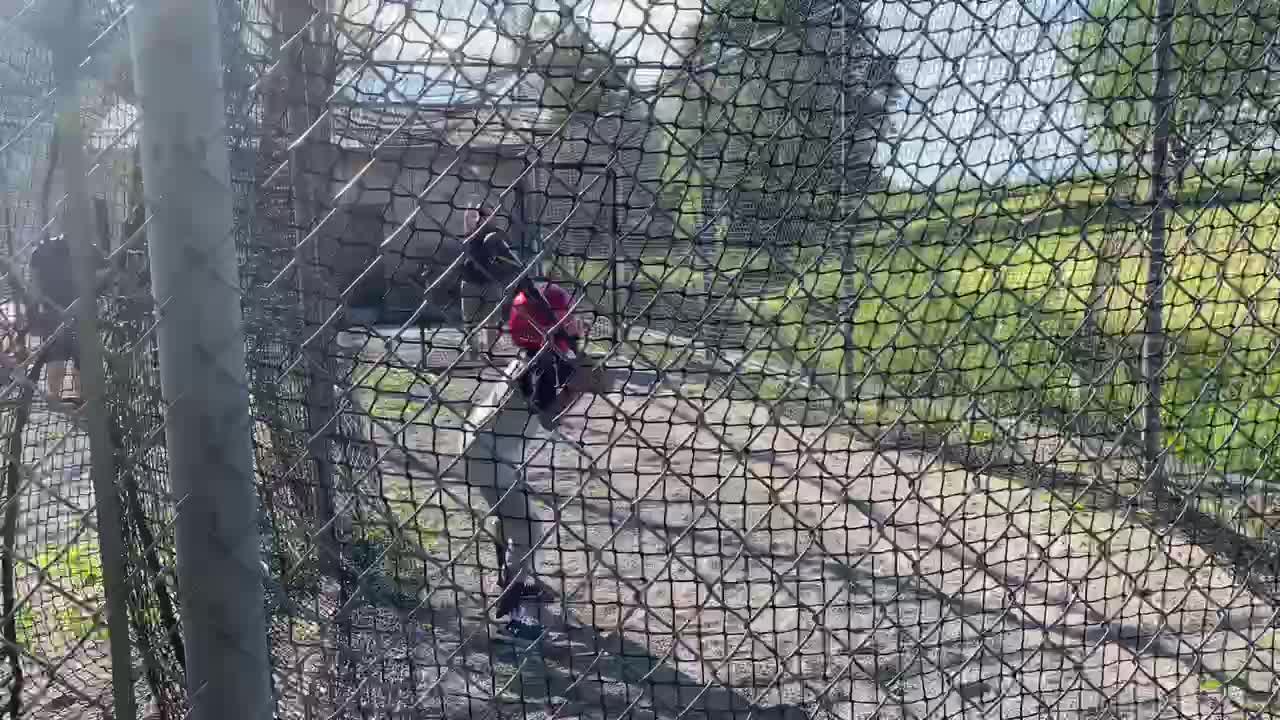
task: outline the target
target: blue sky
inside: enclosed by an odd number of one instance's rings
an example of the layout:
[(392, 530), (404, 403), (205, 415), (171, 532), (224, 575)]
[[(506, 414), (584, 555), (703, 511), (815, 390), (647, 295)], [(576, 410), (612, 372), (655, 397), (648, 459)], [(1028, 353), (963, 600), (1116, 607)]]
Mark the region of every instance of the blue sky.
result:
[(1093, 151), (1085, 145), (1077, 90), (1070, 81), (1062, 48), (1072, 35), (1078, 0), (974, 0), (970, 2), (930, 2), (892, 0), (873, 3), (869, 20), (877, 30), (877, 45), (882, 52), (899, 58), (898, 71), (908, 94), (898, 120), (902, 135), (894, 148), (893, 182), (901, 185), (934, 183), (1015, 182), (1038, 176), (1050, 178), (1088, 170)]
[[(884, 151), (896, 185), (985, 181), (998, 184), (1039, 176), (1052, 177), (1086, 170), (1094, 152), (1083, 143), (1082, 120), (1060, 47), (1069, 39), (1080, 0), (876, 0), (868, 4), (868, 23), (875, 28), (879, 51), (899, 58), (898, 72), (906, 87), (906, 101), (898, 118), (901, 137)], [(442, 2), (435, 13), (414, 13), (413, 22), (405, 22), (404, 5), (365, 0), (349, 0), (347, 12), (382, 29), (404, 22), (377, 51), (382, 58), (419, 58), (442, 43), (480, 60), (503, 53), (492, 19), (520, 3)], [(577, 12), (598, 42), (621, 56), (678, 64), (683, 47), (689, 47), (701, 0), (581, 0)], [(547, 6), (541, 0), (523, 6)]]
[[(1067, 78), (1062, 45), (1070, 38), (1081, 0), (875, 0), (865, 5), (879, 51), (899, 58), (898, 71), (908, 90), (898, 122), (902, 137), (883, 151), (895, 184), (1015, 182), (1036, 177), (1054, 177), (1088, 170), (1094, 152), (1084, 145), (1078, 95)], [(620, 56), (675, 64), (690, 45), (702, 2), (691, 0), (579, 0), (575, 14), (599, 43)], [(446, 2), (423, 14), (379, 54), (401, 57), (419, 55), (442, 41), (478, 60), (501, 56), (504, 49), (494, 30), (494, 18), (504, 14), (511, 23), (511, 7), (549, 9), (549, 3)], [(404, 6), (380, 5), (373, 0), (352, 0), (368, 3), (369, 20), (383, 26), (401, 19)]]

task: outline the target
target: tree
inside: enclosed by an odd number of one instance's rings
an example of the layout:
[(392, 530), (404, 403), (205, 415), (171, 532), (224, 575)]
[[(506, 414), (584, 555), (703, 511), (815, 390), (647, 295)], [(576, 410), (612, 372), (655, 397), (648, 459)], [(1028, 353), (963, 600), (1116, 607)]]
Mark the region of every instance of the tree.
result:
[(541, 108), (550, 113), (549, 122), (556, 122), (571, 114), (598, 114), (606, 110), (611, 95), (626, 87), (618, 64), (608, 51), (599, 45), (571, 14), (569, 7), (561, 7), (559, 15), (541, 14), (534, 17), (527, 39), (519, 51), (521, 67), (532, 66), (542, 87)]
[(875, 158), (881, 145), (892, 136), (891, 112), (901, 92), (893, 59), (875, 50), (873, 33), (863, 17), (863, 3), (850, 0), (834, 7), (798, 0), (715, 0), (703, 18), (696, 34), (701, 43), (692, 58), (688, 81), (677, 85), (680, 107), (670, 139), (668, 185), (690, 214), (700, 215), (703, 207), (729, 192), (751, 198), (768, 214), (788, 213), (798, 219), (832, 219), (847, 213), (847, 204), (879, 185), (882, 175)]
[[(863, 17), (863, 2), (846, 0), (833, 6), (798, 0), (721, 0), (713, 4), (698, 33), (704, 40), (696, 61), (702, 70), (693, 81), (702, 91), (702, 128), (712, 132), (712, 146), (728, 148), (734, 161), (742, 162), (746, 185), (754, 190), (793, 194), (801, 187), (834, 193), (843, 187), (850, 195), (876, 184), (880, 174), (874, 163), (876, 147), (890, 135), (889, 112), (900, 91), (892, 59), (875, 50), (873, 32)], [(745, 156), (749, 154), (760, 157), (753, 165)]]
[[(499, 40), (493, 54), (494, 66), (488, 71), (487, 84), (492, 88), (504, 88), (516, 82), (537, 93), (538, 112), (533, 122), (539, 131), (557, 133), (561, 140), (574, 139), (603, 116), (621, 116), (633, 99), (626, 76), (631, 64), (617, 57), (585, 29), (570, 6), (562, 5), (554, 12), (535, 11), (529, 4), (505, 2), (490, 9), (497, 23)], [(609, 131), (596, 126), (594, 139), (609, 135)]]
[[(1270, 0), (1190, 0), (1178, 4), (1172, 24), (1171, 90), (1169, 147), (1174, 195), (1178, 194), (1189, 167), (1218, 141), (1241, 147), (1260, 133), (1280, 134), (1280, 110), (1273, 101), (1280, 84), (1274, 71), (1280, 55), (1273, 43), (1280, 28), (1280, 3)], [(1084, 95), (1083, 102), (1092, 145), (1115, 158), (1119, 166), (1112, 186), (1126, 194), (1137, 192), (1138, 165), (1149, 153), (1157, 119), (1154, 106), (1157, 0), (1091, 0), (1083, 21), (1071, 39), (1067, 59)], [(1142, 373), (1137, 359), (1138, 337), (1114, 338), (1106, 334), (1107, 299), (1119, 275), (1123, 233), (1105, 230), (1087, 239), (1097, 255), (1087, 311), (1074, 345), (1076, 371), (1084, 377), (1082, 392), (1092, 398), (1092, 388), (1105, 384), (1120, 365), (1136, 378)], [(1107, 423), (1107, 408), (1090, 398), (1082, 418), (1090, 430), (1098, 418)], [(1144, 203), (1146, 198), (1123, 198)]]
[[(729, 193), (751, 201), (769, 220), (786, 216), (804, 227), (803, 232), (773, 239), (766, 247), (776, 266), (805, 251), (805, 238), (819, 238), (818, 252), (834, 251), (842, 260), (843, 278), (837, 298), (807, 298), (804, 311), (816, 310), (828, 328), (832, 319), (853, 313), (847, 301), (855, 297), (851, 223), (847, 222), (862, 197), (881, 185), (883, 175), (876, 158), (881, 145), (892, 137), (891, 113), (901, 91), (893, 59), (875, 49), (873, 30), (864, 18), (864, 3), (854, 0), (822, 5), (804, 0), (714, 0), (695, 35), (702, 40), (689, 81), (682, 88), (682, 106), (673, 137), (669, 163), (678, 165), (672, 188), (682, 193), (682, 205), (700, 226), (706, 209), (718, 207)], [(845, 322), (844, 358), (853, 362), (852, 331)], [(724, 237), (730, 217), (721, 217), (716, 235)], [(793, 362), (806, 365), (810, 360), (796, 357)], [(795, 350), (783, 341), (784, 351)]]
[[(634, 98), (626, 76), (632, 65), (594, 38), (567, 4), (552, 12), (541, 12), (521, 3), (505, 3), (491, 8), (501, 40), (493, 55), (495, 66), (487, 77), (489, 87), (505, 91), (519, 86), (523, 101), (531, 94), (537, 97), (535, 113), (518, 108), (510, 116), (515, 126), (531, 132), (530, 139), (537, 144), (547, 143), (549, 149), (542, 157), (553, 162), (584, 161), (598, 153), (603, 145), (617, 150), (630, 120), (634, 120)], [(540, 191), (542, 207), (535, 215), (546, 218), (551, 207), (563, 204), (573, 192), (552, 167), (536, 169), (532, 179)], [(616, 172), (590, 181), (601, 201), (599, 205), (583, 204), (602, 211), (607, 205), (603, 198), (617, 178)], [(586, 211), (575, 215), (576, 227), (597, 222), (602, 216), (597, 212)], [(544, 271), (554, 276), (557, 252), (544, 257)], [(617, 164), (622, 172), (630, 172), (624, 163)]]
[[(1247, 135), (1263, 130), (1280, 134), (1280, 108), (1274, 102), (1280, 79), (1275, 71), (1280, 61), (1280, 51), (1274, 42), (1280, 27), (1280, 3), (1273, 0), (1190, 0), (1179, 4), (1173, 24), (1173, 99), (1170, 147), (1175, 189), (1179, 187), (1192, 160), (1211, 141), (1222, 138), (1242, 145)], [(1092, 142), (1103, 151), (1116, 154), (1124, 165), (1145, 157), (1155, 121), (1152, 106), (1156, 0), (1092, 0), (1084, 23), (1077, 29), (1068, 57), (1084, 91), (1086, 113), (1094, 129)]]

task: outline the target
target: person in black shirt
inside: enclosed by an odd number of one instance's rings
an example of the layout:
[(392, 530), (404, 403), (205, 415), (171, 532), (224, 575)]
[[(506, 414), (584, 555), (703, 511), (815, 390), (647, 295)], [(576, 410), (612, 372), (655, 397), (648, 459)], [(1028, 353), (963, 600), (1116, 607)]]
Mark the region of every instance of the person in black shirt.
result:
[[(465, 351), (473, 360), (493, 353), (501, 328), (502, 314), (486, 321), (487, 316), (502, 302), (504, 286), (502, 282), (492, 282), (487, 278), (469, 278), (464, 275), (460, 287), (463, 332), (476, 331)], [(496, 235), (506, 242), (505, 223), (496, 206), (484, 201), (480, 201), (467, 208), (463, 215), (464, 238), (476, 237), (473, 242), (486, 243), (489, 235)]]
[[(43, 340), (48, 340), (62, 323), (65, 311), (76, 299), (77, 294), (72, 275), (72, 260), (69, 246), (64, 233), (44, 239), (35, 249), (31, 261), (31, 271), (39, 293), (31, 320), (32, 332)], [(53, 342), (47, 360), (49, 393), (68, 402), (79, 402), (81, 388), (78, 368), (78, 342), (73, 321), (68, 324)], [(68, 362), (74, 362), (77, 367), (71, 370), (71, 394), (63, 395)]]

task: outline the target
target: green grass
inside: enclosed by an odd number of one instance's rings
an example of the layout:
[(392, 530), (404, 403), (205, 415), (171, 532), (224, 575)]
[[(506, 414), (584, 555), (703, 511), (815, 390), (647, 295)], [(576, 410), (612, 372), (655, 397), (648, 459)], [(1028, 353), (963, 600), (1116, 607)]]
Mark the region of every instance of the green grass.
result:
[(384, 420), (407, 421), (412, 419), (426, 408), (426, 403), (401, 397), (384, 397), (376, 399), (369, 411), (373, 416)]
[[(1103, 173), (1088, 177), (1069, 178), (1050, 184), (1033, 182), (1020, 185), (980, 188), (941, 187), (931, 192), (899, 189), (891, 189), (867, 196), (861, 206), (865, 215), (890, 220), (904, 215), (918, 219), (926, 217), (947, 221), (968, 216), (999, 214), (1030, 214), (1040, 210), (1086, 203), (1097, 208), (1128, 198), (1148, 199), (1150, 191), (1149, 181)], [(1275, 177), (1280, 167), (1268, 154), (1259, 154), (1252, 157), (1202, 163), (1185, 178), (1180, 188), (1174, 188), (1175, 204), (1192, 205), (1215, 201), (1244, 202), (1260, 200), (1268, 183)]]
[(1280, 649), (1280, 642), (1277, 641), (1277, 633), (1270, 630), (1263, 633), (1257, 640), (1257, 646), (1262, 649), (1269, 650), (1273, 650)]
[[(433, 503), (424, 504), (421, 496), (415, 497), (407, 483), (393, 482), (384, 487), (382, 495), (387, 505), (368, 515), (369, 520), (360, 526), (358, 538), (353, 542), (353, 560), (365, 572), (361, 581), (367, 598), (375, 604), (410, 609), (418, 605), (414, 596), (419, 590), (428, 566), (413, 551), (419, 549), (430, 554), (447, 553), (450, 531), (445, 514)], [(454, 528), (455, 533), (461, 534), (461, 528)], [(412, 551), (406, 544), (416, 546)]]
[[(657, 289), (689, 288), (698, 293), (703, 291), (706, 272), (704, 265), (719, 282), (727, 282), (740, 273), (760, 272), (769, 270), (771, 259), (765, 252), (751, 253), (748, 249), (720, 247), (707, 251), (704, 257), (689, 255), (684, 251), (674, 252), (668, 255), (655, 255), (642, 258), (637, 265), (629, 267), (617, 266), (618, 282), (624, 282), (624, 273), (632, 275), (634, 284), (642, 288)], [(605, 259), (586, 259), (574, 257), (558, 258), (559, 269), (571, 276), (587, 289), (588, 294), (594, 298), (607, 289), (610, 282), (611, 262)]]
[(1241, 503), (1222, 498), (1206, 497), (1197, 497), (1196, 502), (1196, 509), (1221, 522), (1223, 526), (1232, 528), (1236, 532), (1245, 537), (1257, 540), (1265, 540), (1273, 529), (1266, 520), (1253, 514), (1243, 507)]
[(19, 646), (25, 648), (31, 648), (33, 643), (38, 640), (36, 617), (31, 604), (25, 604), (16, 609), (14, 618), (15, 622), (16, 639)]
[[(1094, 319), (1115, 349), (1140, 336), (1146, 316), (1148, 226), (1130, 214), (1111, 212), (1112, 184), (1107, 180), (1014, 188), (1001, 195), (966, 190), (936, 195), (889, 193), (867, 199), (885, 219), (868, 221), (856, 239), (860, 274), (843, 288), (857, 297), (852, 323), (855, 367), (892, 385), (904, 398), (867, 413), (888, 416), (906, 414), (908, 422), (973, 423), (963, 415), (971, 397), (991, 414), (1067, 418), (1087, 408), (1117, 419), (1132, 415), (1143, 401), (1138, 378), (1123, 364), (1099, 383), (1097, 397), (1088, 398), (1089, 368), (1082, 359), (1078, 338), (1087, 313), (1102, 239), (1109, 237), (1117, 272)], [(1280, 202), (1258, 200), (1265, 192), (1250, 175), (1223, 167), (1217, 173), (1188, 178), (1181, 188), (1182, 205), (1172, 214), (1164, 292), (1164, 320), (1169, 339), (1162, 405), (1166, 441), (1177, 456), (1227, 472), (1261, 475), (1264, 480), (1280, 481), (1270, 447), (1280, 439), (1280, 362), (1273, 356), (1280, 345)], [(829, 375), (840, 370), (845, 347), (835, 318), (842, 290), (839, 258), (825, 258), (816, 269), (794, 280), (784, 298), (745, 298), (740, 311), (758, 331), (752, 341), (771, 336), (753, 359), (777, 363), (782, 358)], [(675, 292), (701, 279), (695, 271), (650, 259), (638, 281)], [(993, 430), (974, 428), (969, 441), (986, 442)], [(775, 400), (777, 387), (763, 390)]]
[[(62, 591), (51, 605), (52, 609), (37, 617), (20, 609), (17, 618), (20, 641), (34, 642), (40, 637), (45, 642), (64, 647), (80, 642), (82, 638), (100, 642), (108, 639), (105, 618), (96, 618), (92, 609), (104, 606), (105, 597), (98, 542), (94, 539), (86, 539), (66, 547), (50, 546), (36, 555), (35, 562), (46, 582)], [(68, 598), (74, 598), (79, 602), (73, 602)]]
[(407, 393), (417, 380), (417, 376), (412, 370), (368, 363), (360, 363), (352, 377), (357, 381), (357, 387), (384, 393)]
[(461, 428), (475, 389), (467, 381), (450, 380), (437, 387), (440, 402), (432, 402), (427, 398), (428, 389), (439, 382), (440, 376), (432, 373), (361, 362), (352, 376), (358, 387), (365, 392), (370, 414), (381, 420), (397, 423), (411, 422), (416, 426), (427, 426)]
[(635, 283), (642, 287), (654, 289), (691, 289), (700, 292), (704, 281), (703, 273), (685, 264), (676, 264), (675, 259), (656, 258), (643, 260), (636, 276)]
[(411, 370), (362, 362), (357, 365), (353, 378), (358, 388), (371, 392), (373, 396), (369, 411), (373, 416), (383, 420), (406, 421), (412, 418), (425, 408), (425, 402), (406, 396), (418, 381), (418, 375)]
[[(958, 251), (951, 248), (885, 251), (868, 256), (869, 274), (853, 321), (859, 366), (906, 383), (905, 392), (980, 397), (986, 410), (1013, 414), (1040, 407), (1071, 413), (1081, 408), (1074, 360), (1061, 354), (1081, 326), (1097, 260), (1078, 229), (1012, 243), (979, 242)], [(1219, 221), (1226, 210), (1200, 215), (1199, 223), (1206, 228), (1188, 243), (1185, 223), (1174, 225), (1166, 293), (1166, 327), (1177, 343), (1166, 377), (1166, 418), (1175, 451), (1231, 471), (1252, 470), (1267, 464), (1260, 450), (1276, 435), (1277, 415), (1274, 399), (1280, 392), (1280, 373), (1267, 363), (1276, 314), (1280, 311), (1280, 282), (1266, 270), (1268, 248), (1226, 250), (1239, 226)], [(1136, 252), (1142, 240), (1135, 229), (1123, 228), (1136, 251), (1119, 262), (1119, 273), (1099, 320), (1104, 332), (1121, 339), (1139, 332), (1145, 317), (1146, 263)], [(814, 323), (806, 314), (806, 298), (796, 302), (775, 301), (770, 309), (792, 336), (785, 338), (826, 368), (837, 368), (843, 354), (837, 340), (815, 342)], [(1138, 401), (1131, 378), (1122, 369), (1105, 388), (1105, 403), (1122, 412)], [(1276, 208), (1236, 208), (1236, 217), (1248, 213), (1274, 224)], [(825, 277), (807, 278), (813, 296), (822, 297)], [(1249, 428), (1235, 428), (1230, 418), (1244, 418)], [(1264, 438), (1249, 438), (1249, 430), (1263, 430)], [(1264, 323), (1248, 321), (1250, 308)]]

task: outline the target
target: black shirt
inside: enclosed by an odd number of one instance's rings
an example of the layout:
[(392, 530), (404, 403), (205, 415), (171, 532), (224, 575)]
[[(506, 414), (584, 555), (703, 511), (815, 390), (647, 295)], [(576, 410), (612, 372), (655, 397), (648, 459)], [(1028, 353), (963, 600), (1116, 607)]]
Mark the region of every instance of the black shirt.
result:
[(462, 268), (462, 279), (469, 283), (480, 285), (492, 284), (504, 287), (523, 269), (511, 250), (508, 236), (503, 231), (490, 228), (486, 228), (464, 244), (463, 251), (465, 257)]

